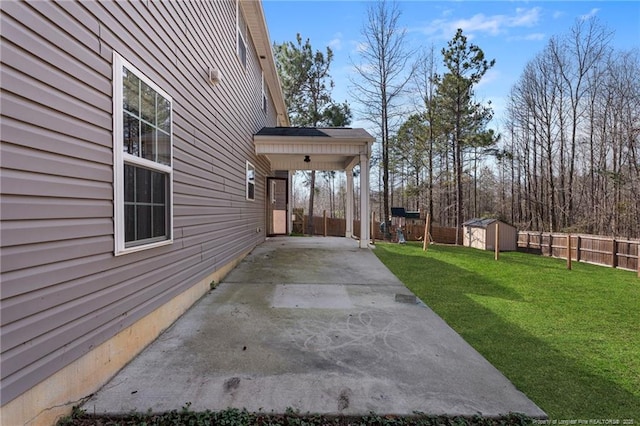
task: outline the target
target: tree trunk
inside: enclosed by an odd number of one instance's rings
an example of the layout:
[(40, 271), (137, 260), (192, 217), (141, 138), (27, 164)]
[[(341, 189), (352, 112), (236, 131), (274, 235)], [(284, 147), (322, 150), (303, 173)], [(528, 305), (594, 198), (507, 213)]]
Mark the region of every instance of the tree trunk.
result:
[(462, 148), (458, 142), (455, 148), (455, 159), (456, 187), (456, 218), (455, 222), (456, 230), (456, 245), (458, 245), (460, 240), (460, 234), (461, 228), (463, 221), (463, 194), (462, 175), (463, 171), (462, 162)]
[(312, 169), (311, 174), (310, 183), (309, 206), (309, 219), (307, 227), (307, 232), (310, 236), (314, 236), (314, 220), (313, 222), (314, 199), (315, 189), (316, 171)]
[(429, 216), (432, 220), (434, 216), (433, 187), (433, 131), (430, 124), (429, 150), (428, 157), (428, 165), (429, 169), (428, 171), (429, 175), (428, 182), (428, 210)]

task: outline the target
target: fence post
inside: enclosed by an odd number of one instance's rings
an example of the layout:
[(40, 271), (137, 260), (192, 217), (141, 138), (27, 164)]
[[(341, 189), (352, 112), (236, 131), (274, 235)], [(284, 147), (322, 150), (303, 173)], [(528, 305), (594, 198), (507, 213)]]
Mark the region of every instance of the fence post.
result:
[(305, 235), (306, 231), (306, 217), (303, 213), (302, 222), (302, 235)]
[(581, 242), (581, 238), (578, 234), (577, 238), (576, 249), (576, 261), (579, 262), (580, 262), (581, 255), (580, 254)]
[(553, 255), (553, 234), (551, 233), (549, 233), (549, 254), (548, 254), (551, 258)]
[(326, 210), (323, 210), (323, 221), (324, 233), (324, 237), (327, 237), (327, 215)]
[(531, 233), (527, 232), (526, 247), (527, 251), (529, 250), (530, 246), (530, 234)]
[(423, 241), (423, 251), (426, 251), (430, 242), (430, 215), (431, 214), (427, 213), (425, 225), (425, 229)]
[(494, 257), (497, 262), (499, 259), (499, 222), (496, 222), (495, 238), (494, 245), (495, 252)]
[(617, 267), (617, 246), (615, 238), (616, 237), (612, 238), (612, 267), (615, 268)]
[(540, 254), (543, 255), (543, 232), (540, 232), (539, 242), (538, 247), (540, 251)]
[(571, 235), (567, 233), (567, 269), (570, 270), (572, 269), (572, 265), (571, 246)]
[(375, 245), (375, 212), (372, 211), (371, 214), (370, 235), (371, 233), (371, 244), (374, 245)]

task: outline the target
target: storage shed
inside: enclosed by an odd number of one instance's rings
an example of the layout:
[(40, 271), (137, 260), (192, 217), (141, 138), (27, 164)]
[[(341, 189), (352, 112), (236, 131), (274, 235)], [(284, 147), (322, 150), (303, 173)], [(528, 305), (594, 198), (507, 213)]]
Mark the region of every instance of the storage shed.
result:
[(495, 250), (495, 243), (496, 229), (498, 229), (499, 235), (499, 247), (500, 251), (513, 251), (517, 250), (517, 229), (511, 225), (496, 219), (483, 219), (475, 218), (463, 223), (463, 233), (464, 235), (463, 242), (465, 246), (486, 250)]

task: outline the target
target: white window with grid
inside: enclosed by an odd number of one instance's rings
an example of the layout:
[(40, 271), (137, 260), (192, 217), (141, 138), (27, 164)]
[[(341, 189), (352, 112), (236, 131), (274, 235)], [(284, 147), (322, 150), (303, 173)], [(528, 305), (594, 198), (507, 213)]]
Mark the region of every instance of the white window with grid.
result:
[(115, 255), (138, 251), (172, 243), (173, 206), (172, 201), (173, 172), (172, 157), (172, 98), (152, 81), (118, 54), (114, 52), (113, 62), (114, 72), (113, 78), (114, 122), (114, 193)]
[(247, 27), (239, 5), (239, 0), (236, 0), (236, 22), (237, 44), (237, 54), (240, 61), (245, 71), (247, 68)]

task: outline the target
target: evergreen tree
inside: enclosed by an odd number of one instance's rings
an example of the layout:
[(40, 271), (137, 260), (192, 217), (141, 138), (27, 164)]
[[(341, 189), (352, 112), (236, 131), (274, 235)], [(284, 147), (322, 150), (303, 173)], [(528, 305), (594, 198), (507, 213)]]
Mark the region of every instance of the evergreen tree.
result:
[[(292, 125), (303, 127), (315, 127), (319, 125), (342, 126), (347, 125), (352, 117), (348, 103), (336, 104), (332, 99), (331, 94), (334, 84), (328, 71), (333, 58), (333, 51), (327, 46), (325, 53), (318, 50), (314, 51), (308, 38), (304, 43), (299, 32), (296, 36), (296, 43), (290, 42), (279, 44), (274, 44), (274, 52), (277, 70), (280, 78), (287, 109)], [(310, 194), (309, 199), (309, 223), (307, 232), (313, 235), (313, 212), (315, 189), (316, 172), (312, 169), (309, 179)]]
[(492, 117), (492, 110), (490, 105), (484, 105), (474, 100), (474, 86), (478, 84), (487, 71), (495, 64), (495, 60), (487, 61), (483, 51), (476, 45), (467, 43), (467, 38), (462, 34), (462, 30), (458, 29), (454, 37), (442, 51), (445, 66), (447, 70), (438, 85), (438, 103), (442, 121), (449, 134), (450, 142), (452, 146), (456, 192), (456, 238), (459, 242), (459, 234), (463, 221), (464, 210), (463, 199), (463, 155), (465, 150), (472, 147), (479, 147), (495, 143), (495, 138), (493, 134), (486, 131), (486, 126)]

